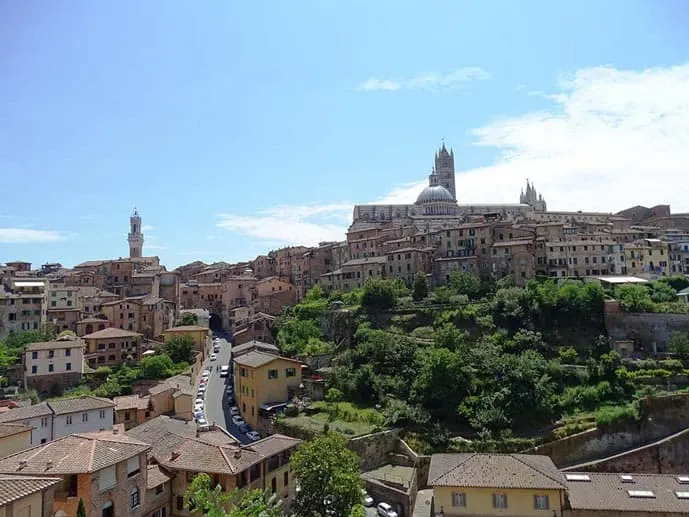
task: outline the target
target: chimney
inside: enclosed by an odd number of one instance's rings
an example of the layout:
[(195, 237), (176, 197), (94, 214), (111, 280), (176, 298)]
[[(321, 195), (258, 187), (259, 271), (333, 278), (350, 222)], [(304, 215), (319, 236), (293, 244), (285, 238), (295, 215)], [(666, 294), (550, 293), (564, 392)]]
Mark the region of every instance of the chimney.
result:
[(19, 470), (23, 469), (27, 465), (27, 461), (25, 460), (20, 460), (19, 465)]
[(115, 435), (118, 435), (119, 433), (119, 429), (117, 427), (113, 427), (112, 433)]
[(241, 458), (241, 448), (237, 448), (234, 453), (234, 457), (237, 459)]
[(175, 451), (174, 450), (171, 454), (170, 461), (175, 461), (178, 457), (179, 459), (180, 453), (176, 451)]
[(52, 468), (53, 466), (53, 461), (50, 459), (47, 460), (46, 468), (47, 470)]

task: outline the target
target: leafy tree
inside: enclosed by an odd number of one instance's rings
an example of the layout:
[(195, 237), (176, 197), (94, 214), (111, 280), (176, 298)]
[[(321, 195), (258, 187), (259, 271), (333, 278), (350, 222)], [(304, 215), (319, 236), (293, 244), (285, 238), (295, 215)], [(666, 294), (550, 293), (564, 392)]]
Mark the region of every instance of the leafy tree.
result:
[(419, 301), (425, 299), (428, 295), (428, 285), (427, 281), (426, 276), (422, 271), (418, 271), (415, 276), (412, 297), (415, 301)]
[(512, 338), (506, 341), (505, 346), (506, 350), (512, 353), (518, 354), (528, 350), (532, 350), (541, 353), (545, 352), (546, 345), (540, 332), (522, 329), (517, 332)]
[(681, 275), (671, 276), (662, 277), (656, 282), (666, 283), (676, 291), (679, 291), (689, 287), (689, 277)]
[(226, 512), (225, 507), (233, 498), (232, 494), (224, 493), (221, 485), (212, 486), (212, 481), (210, 476), (205, 473), (199, 473), (193, 479), (187, 488), (184, 495), (184, 505), (191, 513), (206, 517), (227, 517), (228, 513)]
[(166, 354), (160, 354), (145, 358), (140, 363), (142, 379), (163, 379), (170, 376), (174, 367), (172, 359)]
[(454, 325), (451, 323), (445, 323), (435, 329), (434, 340), (436, 346), (453, 350), (466, 350), (469, 342), (469, 337), (468, 333), (460, 330)]
[(326, 298), (325, 292), (320, 285), (316, 284), (308, 290), (304, 298), (304, 300), (309, 302), (324, 299)]
[(194, 359), (195, 346), (193, 340), (190, 336), (175, 336), (163, 344), (163, 352), (169, 356), (173, 363), (181, 363), (185, 362), (191, 364)]
[(84, 502), (82, 498), (80, 498), (78, 504), (76, 515), (76, 517), (86, 517), (86, 511)]
[(577, 351), (572, 347), (561, 347), (558, 352), (560, 358), (563, 364), (575, 364), (577, 360), (578, 356)]
[(299, 481), (301, 489), (296, 498), (295, 505), (296, 513), (301, 517), (317, 517), (329, 515), (349, 515), (353, 508), (362, 502), (362, 484), (358, 456), (347, 448), (345, 439), (337, 434), (328, 432), (302, 444), (298, 451), (293, 454), (291, 461), (296, 477)]
[(467, 296), (471, 299), (478, 297), (481, 293), (482, 287), (479, 277), (471, 273), (458, 270), (454, 270), (450, 276), (450, 285), (453, 291), (457, 294), (463, 294)]
[(322, 340), (323, 334), (318, 323), (310, 319), (300, 319), (293, 317), (288, 317), (280, 323), (278, 334), (278, 342), (283, 352), (288, 355), (310, 354), (323, 353), (331, 350), (331, 345)]
[(667, 302), (672, 302), (677, 301), (676, 290), (667, 283), (657, 281), (652, 284), (651, 291), (651, 298), (654, 302), (658, 303)]
[(276, 494), (271, 494), (269, 490), (262, 491), (258, 490), (253, 490), (246, 493), (239, 498), (235, 488), (232, 499), (234, 503), (230, 510), (228, 517), (285, 517), (282, 507), (282, 502)]
[(361, 301), (361, 305), (369, 314), (379, 312), (387, 311), (394, 307), (397, 299), (397, 292), (398, 288), (393, 281), (387, 280), (377, 280), (367, 280), (364, 286)]
[(435, 289), (434, 293), (435, 299), (438, 303), (445, 304), (449, 303), (451, 299), (452, 295), (452, 291), (446, 287), (442, 286)]
[(335, 388), (329, 388), (326, 394), (325, 399), (327, 402), (332, 403), (337, 402), (342, 400), (343, 395), (341, 391), (339, 389)]
[(619, 302), (622, 309), (629, 312), (653, 312), (654, 308), (654, 304), (650, 292), (648, 288), (642, 285), (634, 284), (628, 284), (617, 287), (615, 291), (615, 297)]
[(176, 324), (176, 326), (198, 325), (198, 317), (196, 314), (188, 312), (183, 312), (180, 317)]
[(676, 354), (679, 359), (685, 363), (689, 361), (689, 336), (683, 333), (677, 331), (673, 331), (669, 339), (668, 344), (668, 350)]

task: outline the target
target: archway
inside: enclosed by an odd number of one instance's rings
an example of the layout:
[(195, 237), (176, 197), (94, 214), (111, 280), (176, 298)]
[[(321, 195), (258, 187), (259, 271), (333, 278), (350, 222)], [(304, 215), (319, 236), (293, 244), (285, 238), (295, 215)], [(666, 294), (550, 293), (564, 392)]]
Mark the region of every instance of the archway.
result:
[(210, 313), (209, 320), (209, 329), (215, 333), (223, 334), (224, 330), (222, 326), (222, 319), (218, 314), (214, 313)]

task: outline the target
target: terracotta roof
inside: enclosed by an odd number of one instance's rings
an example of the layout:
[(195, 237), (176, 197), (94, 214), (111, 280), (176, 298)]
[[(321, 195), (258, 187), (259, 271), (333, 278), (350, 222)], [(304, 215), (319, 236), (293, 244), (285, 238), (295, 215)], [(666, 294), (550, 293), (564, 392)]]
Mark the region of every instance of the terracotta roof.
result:
[(89, 395), (89, 396), (76, 397), (72, 398), (58, 399), (48, 402), (49, 407), (51, 408), (55, 415), (67, 414), (71, 413), (80, 412), (98, 409), (110, 408), (115, 407), (115, 403), (109, 399)]
[(102, 330), (94, 332), (90, 334), (83, 336), (84, 339), (104, 339), (113, 338), (130, 337), (141, 336), (141, 334), (126, 330), (109, 327)]
[[(689, 514), (689, 476), (681, 476), (684, 482), (679, 482), (680, 475), (646, 474), (627, 474), (632, 477), (623, 482), (620, 474), (604, 473), (577, 473), (587, 475), (590, 481), (570, 481), (566, 480), (566, 475), (578, 474), (573, 472), (565, 472), (565, 481), (568, 492), (568, 498), (572, 510), (591, 510), (620, 512), (624, 511), (653, 514), (677, 513), (685, 515)], [(631, 496), (628, 491), (650, 491), (653, 495), (647, 494), (640, 496)], [(688, 494), (686, 498), (679, 498), (677, 492)]]
[(138, 395), (130, 395), (126, 396), (118, 396), (113, 398), (113, 402), (115, 403), (115, 411), (134, 410), (139, 410), (137, 409), (145, 410), (149, 408), (150, 402), (150, 397), (146, 396), (142, 397)]
[(301, 364), (300, 362), (293, 359), (267, 353), (255, 350), (253, 350), (243, 355), (232, 359), (239, 365), (255, 368), (265, 365), (277, 359), (281, 359), (299, 364)]
[(29, 432), (35, 428), (27, 425), (12, 423), (0, 423), (0, 438), (10, 436), (24, 432)]
[(162, 471), (158, 465), (149, 465), (147, 468), (147, 489), (150, 490), (155, 488), (163, 484), (172, 478)]
[(43, 342), (30, 343), (26, 345), (26, 351), (33, 351), (48, 350), (61, 349), (76, 348), (84, 345), (84, 341), (75, 336), (64, 336), (63, 338), (59, 338), (55, 340)]
[(564, 479), (549, 457), (540, 455), (514, 454), (485, 454), (461, 453), (459, 454), (434, 454), (431, 459), (428, 477), (428, 486), (472, 487), (530, 489), (565, 489)]
[(59, 478), (33, 477), (23, 476), (0, 475), (0, 508), (12, 502), (59, 484), (63, 480)]
[(279, 353), (279, 348), (275, 345), (255, 340), (253, 340), (246, 343), (232, 347), (232, 354), (234, 358), (242, 354), (250, 351), (255, 348), (256, 349), (263, 351)]
[(193, 331), (197, 331), (201, 330), (205, 331), (209, 331), (208, 327), (204, 327), (196, 325), (185, 325), (183, 326), (179, 326), (164, 330), (163, 332), (176, 332)]
[(38, 417), (48, 416), (52, 414), (52, 411), (46, 401), (38, 404), (34, 405), (15, 408), (0, 414), (0, 423), (22, 421)]
[(109, 320), (102, 318), (90, 317), (79, 321), (78, 323), (104, 323), (109, 324)]
[(191, 377), (181, 374), (160, 381), (157, 385), (149, 388), (149, 394), (154, 395), (173, 389), (190, 389), (192, 386)]
[(151, 445), (152, 449), (148, 455), (157, 455), (167, 451), (167, 453), (179, 444), (183, 443), (186, 438), (196, 436), (197, 431), (197, 427), (195, 423), (190, 421), (185, 421), (161, 415), (135, 427), (127, 431), (126, 435)]
[(94, 433), (73, 434), (14, 454), (0, 459), (0, 472), (9, 474), (46, 475), (54, 474), (59, 475), (85, 473), (94, 472), (126, 460), (131, 457), (148, 451), (150, 446), (129, 436), (105, 431)]
[(227, 474), (234, 475), (256, 464), (268, 457), (296, 446), (300, 440), (280, 435), (272, 435), (249, 446), (227, 445), (209, 443), (201, 439), (189, 438), (176, 448), (162, 452), (156, 459), (162, 466), (175, 470), (182, 470), (194, 472), (209, 472), (215, 474)]

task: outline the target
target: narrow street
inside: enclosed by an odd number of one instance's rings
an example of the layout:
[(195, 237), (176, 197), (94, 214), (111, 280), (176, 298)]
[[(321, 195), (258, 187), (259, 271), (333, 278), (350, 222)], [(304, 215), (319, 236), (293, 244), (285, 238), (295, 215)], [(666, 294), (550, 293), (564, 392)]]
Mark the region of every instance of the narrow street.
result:
[[(221, 378), (219, 370), (222, 365), (231, 365), (231, 349), (230, 344), (226, 339), (220, 338), (220, 350), (216, 361), (212, 361), (208, 358), (203, 366), (212, 366), (212, 371), (208, 383), (206, 391), (204, 413), (207, 421), (211, 424), (217, 425), (225, 429), (240, 442), (244, 444), (251, 443), (251, 440), (244, 435), (232, 422), (229, 413), (229, 407), (224, 396), (226, 385), (232, 382), (232, 377)], [(198, 381), (195, 388), (198, 389)]]

